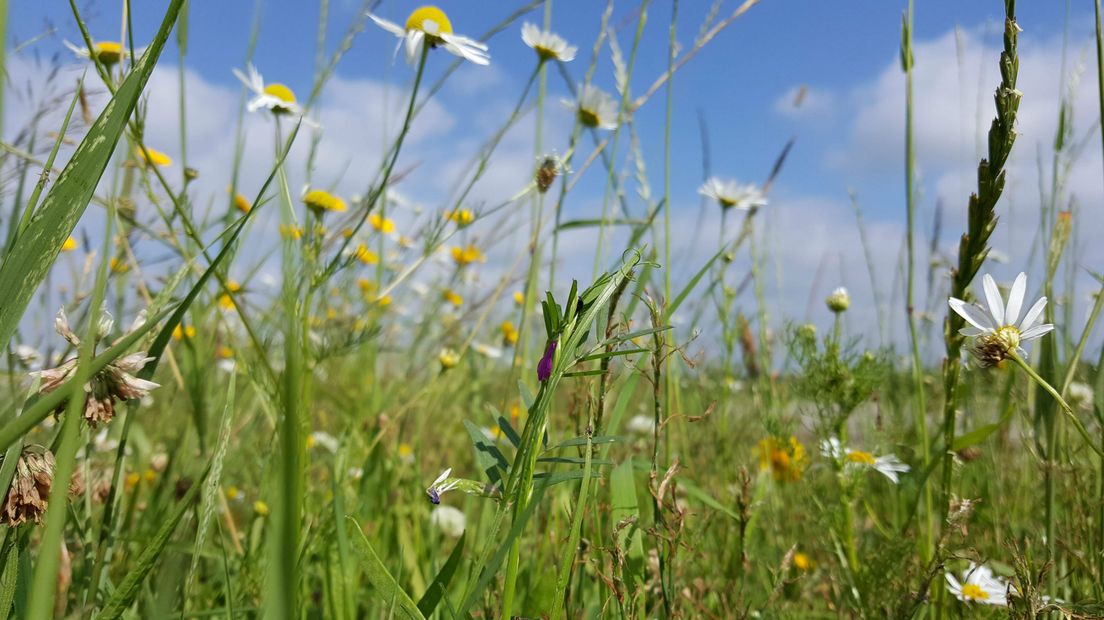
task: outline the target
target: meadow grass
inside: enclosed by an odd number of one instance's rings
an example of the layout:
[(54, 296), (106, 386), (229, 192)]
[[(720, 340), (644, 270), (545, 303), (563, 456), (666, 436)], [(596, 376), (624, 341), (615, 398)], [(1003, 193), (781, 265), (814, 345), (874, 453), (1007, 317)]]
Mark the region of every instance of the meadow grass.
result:
[[(229, 62), (242, 82), (230, 170), (194, 170), (182, 145), (175, 161), (145, 141), (150, 113), (142, 94), (166, 45), (178, 49), (179, 140), (188, 143), (186, 51), (202, 33), (189, 27), (186, 2), (171, 0), (154, 38), (136, 42), (126, 1), (118, 43), (92, 38), (74, 1), (68, 7), (83, 39), (74, 46), (85, 77), (42, 112), (64, 112), (59, 127), (30, 126), (4, 147), (0, 338), (6, 344), (0, 401), (0, 613), (21, 618), (387, 618), (1104, 617), (1104, 353), (1094, 332), (1104, 293), (1083, 304), (1087, 322), (1075, 325), (1079, 275), (1071, 258), (1077, 212), (1067, 208), (1066, 174), (1084, 144), (1073, 139), (1069, 92), (1064, 94), (1032, 255), (1035, 268), (1003, 290), (985, 273), (1017, 132), (1018, 27), (1013, 0), (1004, 0), (993, 118), (955, 257), (920, 300), (913, 78), (913, 2), (904, 10), (900, 54), (905, 80), (905, 244), (899, 285), (880, 289), (859, 201), (851, 197), (875, 302), (876, 329), (848, 329), (851, 295), (839, 287), (817, 308), (834, 326), (823, 333), (767, 299), (769, 238), (759, 216), (795, 142), (785, 143), (761, 185), (705, 175), (702, 208), (720, 210), (717, 246), (674, 260), (673, 167), (687, 165), (671, 140), (679, 73), (732, 23), (753, 17), (758, 0), (712, 3), (690, 46), (679, 44), (681, 3), (636, 2), (620, 27), (612, 0), (605, 5), (590, 53), (550, 32), (562, 15), (552, 0), (525, 3), (477, 38), (434, 6), (389, 18), (390, 6), (367, 0), (338, 42), (327, 41), (331, 4), (320, 1), (313, 81), (305, 99), (253, 68), (253, 48), (265, 31), (255, 21), (246, 58)], [(422, 172), (403, 159), (426, 107), (464, 64), (488, 64), (487, 50), (521, 33), (534, 64), (499, 125), (487, 133), (442, 204), (395, 223), (408, 206), (399, 190)], [(327, 136), (318, 101), (357, 40), (366, 36), (397, 39), (396, 73), (406, 80), (398, 114), (359, 195), (342, 196), (317, 161)], [(531, 122), (534, 148), (531, 172), (491, 203), (470, 198), (509, 132)], [(581, 231), (596, 234), (590, 279), (564, 281), (560, 240)], [(575, 97), (567, 136), (549, 136), (550, 83)], [(269, 158), (245, 158), (245, 127), (255, 114), (270, 128)], [(594, 214), (565, 220), (583, 177), (602, 189)], [(634, 115), (663, 104), (663, 144), (644, 140)], [(654, 75), (637, 60), (642, 45), (666, 45), (666, 64)], [(195, 189), (198, 175), (224, 175), (229, 194), (210, 197)], [(942, 349), (925, 342), (921, 316), (933, 313), (944, 323)], [(1104, 114), (1104, 36), (1096, 0), (1099, 101)], [(615, 93), (600, 90), (596, 70), (605, 61), (614, 67)], [(646, 153), (662, 155), (661, 189), (653, 193)], [(34, 332), (55, 302), (57, 335)], [(667, 40), (647, 40), (646, 23), (665, 19)], [(240, 182), (248, 165), (265, 180), (249, 194)], [(514, 252), (504, 265), (487, 260), (495, 246)], [(886, 316), (895, 294), (904, 298), (904, 316)], [(304, 171), (289, 156), (306, 143)], [(894, 321), (907, 327), (905, 339), (892, 340)], [(1035, 292), (1064, 304), (1033, 304)], [(542, 150), (563, 140), (565, 153)]]

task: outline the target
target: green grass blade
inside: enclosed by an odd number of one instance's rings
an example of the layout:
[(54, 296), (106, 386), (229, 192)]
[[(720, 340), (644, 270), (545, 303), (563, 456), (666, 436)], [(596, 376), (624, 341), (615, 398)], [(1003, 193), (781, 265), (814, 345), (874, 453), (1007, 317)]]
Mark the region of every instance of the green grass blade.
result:
[(465, 545), (466, 533), (460, 537), (445, 563), (417, 604), (419, 611), (425, 616), (430, 616), (446, 593), (448, 586), (458, 569)]
[(350, 516), (348, 520), (354, 525), (358, 536), (353, 538), (354, 542), (364, 561), (363, 567), (370, 583), (377, 591), (382, 600), (388, 605), (394, 605), (394, 609), (403, 613), (407, 618), (424, 619), (423, 614), (386, 568), (372, 547), (357, 520)]

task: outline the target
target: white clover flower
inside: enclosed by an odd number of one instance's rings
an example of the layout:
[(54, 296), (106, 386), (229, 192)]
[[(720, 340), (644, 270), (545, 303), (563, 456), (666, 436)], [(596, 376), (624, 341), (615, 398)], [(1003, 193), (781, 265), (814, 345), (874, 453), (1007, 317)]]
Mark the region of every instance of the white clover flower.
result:
[(453, 54), (479, 65), (488, 65), (490, 58), (487, 47), (484, 43), (454, 33), (450, 20), (442, 10), (434, 6), (423, 6), (414, 10), (407, 19), (404, 27), (370, 13), (367, 14), (375, 23), (400, 39), (400, 46), (405, 43), (406, 59), (410, 63), (417, 61), (421, 53), (423, 43), (428, 43), (431, 48), (441, 47)]
[(464, 513), (456, 508), (445, 505), (439, 505), (434, 508), (431, 513), (430, 518), (431, 523), (449, 537), (456, 538), (462, 535), (466, 528), (466, 517)]
[(894, 454), (876, 456), (870, 452), (852, 449), (843, 446), (839, 439), (834, 436), (821, 442), (821, 451), (823, 455), (843, 464), (844, 468), (848, 470), (854, 470), (858, 468), (866, 468), (873, 469), (888, 478), (892, 483), (897, 484), (899, 480), (898, 474), (910, 472), (910, 466), (904, 463)]
[(554, 33), (543, 30), (531, 23), (525, 22), (522, 28), (522, 39), (525, 44), (536, 51), (542, 61), (555, 60), (562, 62), (568, 62), (574, 59), (577, 51), (576, 47), (568, 44), (566, 40)]
[(654, 434), (655, 423), (654, 417), (643, 414), (638, 414), (629, 419), (626, 425), (626, 429), (630, 432), (645, 435), (649, 435)]
[(962, 583), (950, 572), (946, 573), (946, 579), (948, 583), (948, 590), (959, 600), (965, 603), (976, 603), (1000, 606), (1007, 606), (1008, 585), (1003, 579), (994, 576), (989, 568), (985, 566), (979, 566), (971, 562), (963, 577)]
[(609, 94), (590, 84), (586, 84), (580, 90), (575, 101), (565, 99), (561, 101), (567, 108), (575, 110), (579, 122), (586, 127), (610, 130), (615, 129), (618, 125), (618, 104)]
[(1007, 307), (994, 280), (988, 273), (983, 278), (983, 288), (988, 308), (988, 312), (980, 306), (955, 298), (949, 298), (949, 306), (971, 325), (960, 330), (961, 335), (976, 338), (971, 352), (985, 365), (993, 365), (1015, 353), (1023, 357), (1027, 353), (1020, 347), (1021, 343), (1038, 338), (1054, 329), (1054, 324), (1036, 324), (1041, 318), (1048, 298), (1044, 297), (1035, 302), (1017, 325), (1026, 290), (1026, 274), (1021, 272), (1016, 278), (1010, 290)]
[(744, 211), (765, 207), (768, 203), (765, 195), (755, 184), (742, 184), (732, 179), (723, 179), (719, 177), (711, 177), (698, 189), (699, 193), (718, 202), (723, 209), (733, 208)]

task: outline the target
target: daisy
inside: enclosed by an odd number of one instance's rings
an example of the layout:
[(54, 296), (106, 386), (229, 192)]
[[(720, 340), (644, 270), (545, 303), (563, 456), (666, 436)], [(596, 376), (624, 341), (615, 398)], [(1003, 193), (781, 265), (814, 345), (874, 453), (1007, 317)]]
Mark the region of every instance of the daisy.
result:
[[(78, 58), (91, 59), (93, 56), (102, 64), (109, 67), (119, 62), (125, 52), (121, 44), (117, 42), (109, 41), (94, 42), (91, 51), (86, 48), (75, 45), (67, 41), (63, 41), (63, 44), (75, 54)], [(135, 52), (141, 53), (140, 49)]]
[(560, 36), (549, 31), (544, 31), (534, 24), (527, 22), (522, 26), (522, 39), (525, 44), (536, 51), (541, 61), (554, 60), (562, 62), (569, 62), (575, 58), (577, 50), (575, 46), (570, 45)]
[(378, 25), (400, 39), (400, 45), (405, 44), (406, 56), (408, 63), (414, 63), (420, 55), (423, 42), (429, 43), (430, 48), (441, 47), (453, 54), (479, 65), (488, 65), (490, 58), (485, 44), (470, 38), (455, 34), (450, 21), (446, 14), (438, 7), (427, 5), (415, 9), (408, 17), (404, 27), (368, 12), (368, 16)]
[(898, 474), (910, 472), (910, 466), (902, 462), (893, 454), (877, 456), (869, 452), (851, 449), (843, 446), (838, 438), (832, 437), (822, 442), (821, 446), (822, 454), (844, 464), (845, 469), (852, 470), (856, 468), (871, 468), (885, 476), (896, 485), (899, 481)]
[(255, 96), (247, 103), (247, 110), (253, 112), (259, 109), (266, 109), (277, 115), (284, 114), (296, 116), (303, 116), (303, 110), (297, 103), (294, 93), (290, 88), (281, 83), (273, 83), (266, 85), (261, 75), (251, 63), (246, 66), (246, 75), (237, 69), (233, 69), (234, 74)]
[(959, 334), (975, 338), (972, 352), (983, 365), (994, 365), (1014, 354), (1027, 355), (1021, 347), (1021, 343), (1038, 338), (1054, 329), (1054, 324), (1038, 324), (1047, 301), (1045, 296), (1034, 303), (1017, 325), (1026, 289), (1026, 274), (1021, 272), (1016, 278), (1010, 290), (1007, 307), (994, 280), (988, 273), (983, 278), (983, 287), (989, 313), (980, 306), (953, 297), (949, 299), (949, 306), (971, 325), (960, 330)]
[(586, 127), (610, 130), (615, 129), (618, 124), (618, 104), (609, 94), (594, 86), (587, 84), (582, 87), (575, 101), (567, 100), (561, 100), (567, 108), (575, 110), (579, 122)]
[(849, 293), (845, 287), (837, 287), (826, 299), (826, 304), (831, 311), (836, 314), (844, 312), (849, 308), (850, 302)]
[(945, 573), (949, 591), (962, 602), (1002, 606), (1007, 606), (1007, 598), (1008, 586), (1003, 579), (993, 576), (992, 572), (988, 567), (975, 565), (972, 561), (964, 574), (964, 579), (961, 583), (951, 572)]
[(742, 184), (735, 180), (716, 177), (710, 177), (699, 189), (700, 194), (717, 201), (723, 209), (734, 208), (738, 210), (747, 211), (765, 207), (768, 203), (766, 197), (758, 187), (753, 184)]

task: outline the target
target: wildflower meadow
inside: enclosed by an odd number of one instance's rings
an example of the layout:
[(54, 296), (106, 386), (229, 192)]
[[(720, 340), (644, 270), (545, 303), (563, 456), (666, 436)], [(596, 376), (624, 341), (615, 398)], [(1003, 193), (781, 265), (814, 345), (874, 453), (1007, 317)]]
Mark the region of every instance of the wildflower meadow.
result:
[(0, 2), (0, 343), (0, 614), (16, 618), (1104, 618), (1104, 266), (1104, 35), (1099, 0), (836, 0), (442, 0), (438, 6), (392, 0)]

